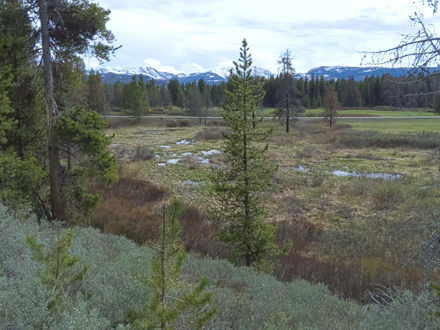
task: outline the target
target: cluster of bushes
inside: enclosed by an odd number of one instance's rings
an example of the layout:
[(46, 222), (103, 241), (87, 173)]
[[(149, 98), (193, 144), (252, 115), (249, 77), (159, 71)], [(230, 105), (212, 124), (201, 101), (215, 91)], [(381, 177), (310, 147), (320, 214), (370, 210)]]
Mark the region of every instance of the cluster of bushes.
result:
[[(15, 214), (0, 204), (0, 328), (11, 329), (136, 329), (130, 320), (130, 315), (140, 311), (153, 296), (153, 292), (144, 279), (151, 274), (152, 249), (144, 246), (140, 247), (123, 237), (101, 234), (98, 230), (90, 228), (75, 228), (71, 244), (67, 251), (68, 256), (76, 257), (77, 262), (70, 268), (64, 269), (66, 276), (79, 273), (86, 266), (87, 272), (72, 285), (65, 282), (62, 292), (46, 285), (47, 264), (38, 259), (27, 240), (32, 237), (40, 244), (48, 249), (53, 248), (62, 237), (66, 237), (66, 229), (60, 224), (43, 222), (39, 224), (33, 217), (25, 214)], [(355, 303), (343, 300), (331, 294), (323, 284), (312, 285), (302, 280), (296, 280), (291, 283), (283, 283), (270, 276), (260, 274), (249, 268), (237, 268), (225, 261), (202, 258), (192, 255), (186, 260), (181, 281), (192, 288), (204, 277), (210, 278), (209, 290), (215, 297), (212, 304), (218, 312), (203, 328), (210, 329), (395, 329), (437, 329), (440, 325), (435, 314), (437, 309), (433, 295), (428, 291), (416, 297), (405, 291), (394, 291), (382, 308), (378, 305), (361, 306)], [(190, 329), (183, 318), (179, 319), (180, 329)], [(60, 307), (54, 310), (52, 303), (56, 297)]]
[(373, 147), (380, 148), (395, 148), (406, 147), (422, 149), (435, 149), (439, 147), (440, 133), (434, 132), (408, 133), (387, 133), (376, 131), (363, 131), (345, 130), (340, 132), (340, 134), (335, 146), (345, 148), (369, 148)]

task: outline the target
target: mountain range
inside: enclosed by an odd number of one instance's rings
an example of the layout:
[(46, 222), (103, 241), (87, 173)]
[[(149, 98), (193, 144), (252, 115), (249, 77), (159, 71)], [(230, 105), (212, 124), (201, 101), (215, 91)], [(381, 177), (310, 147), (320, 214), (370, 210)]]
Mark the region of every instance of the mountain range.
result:
[[(127, 83), (131, 81), (133, 75), (143, 75), (144, 80), (149, 80), (153, 79), (160, 84), (168, 81), (173, 78), (177, 78), (180, 83), (186, 83), (196, 81), (203, 78), (207, 84), (216, 84), (228, 80), (230, 68), (222, 68), (210, 69), (202, 72), (182, 73), (174, 74), (172, 73), (159, 71), (151, 67), (130, 68), (116, 67), (98, 67), (93, 69), (96, 73), (97, 70), (106, 82), (112, 84), (117, 81)], [(326, 80), (335, 79), (348, 79), (349, 76), (353, 76), (355, 80), (362, 80), (367, 76), (381, 76), (386, 73), (396, 76), (400, 76), (407, 75), (411, 68), (407, 67), (395, 68), (373, 67), (356, 67), (334, 66), (321, 66), (310, 70), (306, 73), (297, 73), (297, 77), (320, 77), (322, 74)], [(268, 78), (277, 74), (265, 69), (258, 67), (253, 67), (253, 74), (257, 76), (262, 76)], [(86, 70), (87, 74), (91, 70)]]

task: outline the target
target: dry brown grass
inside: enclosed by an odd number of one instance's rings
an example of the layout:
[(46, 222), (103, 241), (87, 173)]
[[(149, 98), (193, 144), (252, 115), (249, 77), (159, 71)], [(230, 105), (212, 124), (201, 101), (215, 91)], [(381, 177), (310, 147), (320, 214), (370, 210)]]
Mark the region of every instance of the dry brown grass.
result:
[(220, 129), (216, 127), (212, 128), (208, 128), (198, 131), (195, 135), (195, 139), (199, 140), (212, 141), (219, 140), (223, 139), (223, 135)]
[(135, 173), (121, 168), (119, 181), (110, 187), (95, 183), (90, 183), (90, 190), (94, 193), (99, 193), (103, 196), (104, 200), (90, 219), (89, 224), (94, 227), (101, 229), (103, 232), (126, 236), (139, 244), (142, 244), (149, 240), (156, 238), (158, 234), (158, 228), (160, 216), (160, 211), (156, 210), (158, 203), (163, 202), (169, 195), (169, 188), (158, 186), (145, 181), (137, 177)]
[(217, 228), (213, 223), (208, 221), (205, 215), (193, 205), (188, 205), (182, 214), (179, 220), (184, 228), (183, 232), (181, 233), (181, 237), (184, 242), (187, 251), (202, 254), (200, 255), (209, 256), (215, 258), (227, 258), (227, 253), (226, 246), (214, 238), (217, 233)]
[[(410, 252), (415, 252), (421, 246), (416, 243), (416, 238), (399, 234), (405, 214), (401, 210), (401, 203), (406, 203), (405, 193), (416, 184), (425, 179), (427, 171), (433, 177), (437, 175), (438, 165), (433, 155), (426, 157), (426, 152), (404, 149), (353, 148), (337, 146), (340, 138), (345, 133), (344, 128), (330, 130), (320, 122), (311, 122), (287, 135), (275, 127), (276, 134), (269, 139), (270, 160), (281, 166), (271, 186), (270, 198), (267, 205), (270, 212), (270, 221), (278, 226), (277, 242), (282, 245), (289, 239), (293, 239), (294, 247), (291, 253), (281, 259), (281, 267), (275, 276), (286, 281), (301, 277), (313, 283), (324, 282), (334, 292), (346, 297), (365, 301), (365, 293), (374, 289), (376, 284), (388, 286), (394, 285), (417, 292), (423, 279), (420, 270), (422, 266), (416, 263), (402, 270), (402, 263)], [(221, 148), (221, 140), (198, 139), (194, 144), (176, 145), (176, 141), (190, 140), (200, 131), (201, 127), (164, 128), (164, 121), (156, 120), (156, 127), (131, 127), (110, 131), (117, 134), (113, 142), (124, 144), (131, 150), (135, 150), (137, 145), (146, 145), (162, 156), (160, 160), (141, 161), (127, 164), (139, 171), (141, 181), (145, 178), (151, 178), (158, 182), (158, 187), (169, 186), (175, 195), (193, 203), (187, 209), (181, 219), (184, 229), (182, 238), (188, 251), (199, 253), (203, 255), (226, 257), (225, 247), (215, 241), (216, 227), (199, 212), (208, 201), (204, 195), (204, 182), (210, 166), (198, 164), (192, 156), (202, 156), (201, 151)], [(124, 212), (112, 211), (118, 204), (118, 198), (104, 201), (101, 219), (110, 219), (115, 212), (121, 220), (98, 224), (103, 228), (117, 232), (126, 232), (139, 242), (145, 241), (145, 237), (154, 237), (160, 217), (157, 211), (159, 206), (167, 200), (166, 195), (142, 206), (128, 203), (131, 198), (138, 199), (139, 190), (121, 204), (130, 220), (124, 221)], [(405, 178), (400, 182), (395, 182), (349, 177), (336, 177), (329, 174), (336, 169), (368, 173), (379, 172), (404, 174)], [(156, 163), (172, 157), (181, 158), (179, 164), (158, 167)], [(224, 154), (209, 156), (211, 164), (222, 166)], [(300, 164), (309, 170), (303, 173), (297, 169)], [(188, 184), (188, 180), (200, 182), (200, 186)], [(190, 157), (183, 157), (184, 152), (193, 153)], [(210, 126), (201, 132), (213, 130)], [(406, 206), (412, 213), (414, 208)], [(171, 146), (165, 150), (162, 145)], [(408, 166), (410, 160), (414, 166)]]

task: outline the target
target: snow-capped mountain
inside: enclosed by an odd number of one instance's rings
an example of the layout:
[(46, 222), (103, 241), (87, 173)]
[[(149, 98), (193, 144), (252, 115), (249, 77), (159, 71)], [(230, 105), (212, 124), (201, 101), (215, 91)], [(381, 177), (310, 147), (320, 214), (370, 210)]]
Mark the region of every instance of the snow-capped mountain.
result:
[(323, 75), (326, 80), (335, 79), (348, 79), (348, 77), (353, 76), (355, 80), (364, 80), (367, 75), (368, 77), (375, 76), (381, 76), (387, 73), (393, 76), (400, 76), (407, 75), (412, 68), (406, 67), (387, 68), (383, 67), (356, 67), (334, 66), (323, 66), (314, 68), (303, 74), (299, 73), (298, 76), (301, 77), (306, 77), (310, 78), (313, 74), (316, 77)]
[[(223, 81), (227, 81), (230, 74), (231, 67), (224, 67), (214, 68), (200, 72), (178, 73), (176, 74), (168, 72), (159, 71), (155, 68), (143, 66), (145, 67), (134, 68), (112, 67), (102, 67), (94, 68), (94, 70), (100, 72), (101, 76), (109, 83), (113, 83), (117, 81), (126, 82), (130, 82), (133, 75), (143, 75), (144, 80), (148, 80), (153, 79), (159, 83), (166, 82), (173, 78), (177, 78), (180, 83), (186, 83), (196, 81), (203, 78), (207, 84), (218, 84)], [(387, 73), (393, 76), (400, 76), (407, 75), (411, 69), (407, 67), (397, 68), (371, 67), (356, 67), (334, 66), (321, 66), (310, 70), (306, 73), (297, 73), (296, 77), (306, 77), (311, 78), (312, 76), (319, 77), (324, 76), (325, 80), (336, 79), (348, 79), (348, 77), (353, 76), (355, 80), (363, 80), (367, 76), (381, 76)], [(267, 69), (257, 67), (252, 67), (253, 75), (268, 78), (276, 75)]]
[[(99, 72), (103, 79), (109, 83), (113, 83), (117, 81), (126, 82), (131, 81), (133, 75), (139, 76), (141, 73), (145, 81), (147, 80), (153, 79), (158, 82), (166, 82), (173, 78), (177, 78), (180, 83), (184, 83), (196, 81), (203, 78), (207, 84), (217, 84), (223, 81), (228, 81), (229, 73), (230, 68), (215, 68), (200, 72), (179, 73), (177, 74), (159, 71), (151, 67), (130, 68), (116, 67), (105, 67), (101, 67), (93, 68), (94, 72)], [(252, 67), (254, 75), (268, 77), (276, 75), (269, 70), (257, 67)], [(88, 73), (92, 70), (85, 70)]]

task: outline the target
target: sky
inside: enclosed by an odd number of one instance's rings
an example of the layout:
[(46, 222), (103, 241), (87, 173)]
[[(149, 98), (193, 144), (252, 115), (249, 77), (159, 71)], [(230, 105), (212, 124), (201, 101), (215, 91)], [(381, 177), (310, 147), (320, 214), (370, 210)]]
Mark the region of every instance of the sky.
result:
[[(115, 45), (122, 45), (113, 58), (102, 66), (116, 66), (136, 68), (143, 66), (149, 66), (162, 71), (174, 73), (181, 72), (193, 72), (222, 67), (231, 67), (233, 61), (238, 59), (243, 38), (247, 39), (254, 65), (277, 72), (279, 55), (287, 49), (291, 51), (296, 72), (306, 72), (312, 68), (322, 66), (360, 66), (364, 51), (374, 51), (397, 46), (402, 39), (402, 34), (408, 34), (413, 28), (409, 17), (416, 9), (424, 12), (426, 17), (433, 14), (426, 7), (413, 0), (228, 0), (193, 0), (189, 1), (157, 0), (100, 0), (98, 5), (111, 10), (110, 21), (106, 24), (116, 37)], [(94, 67), (99, 64), (94, 59), (86, 58), (85, 62), (87, 67)]]

